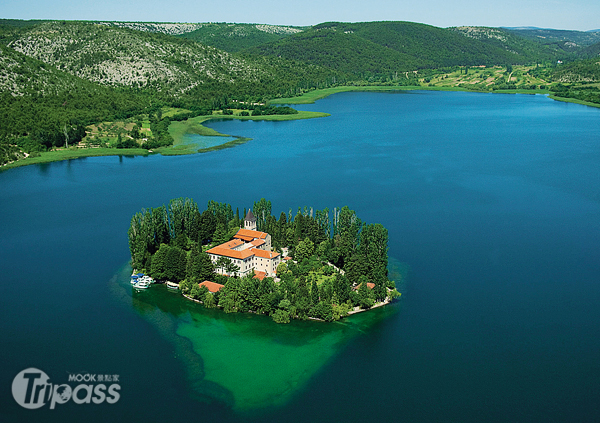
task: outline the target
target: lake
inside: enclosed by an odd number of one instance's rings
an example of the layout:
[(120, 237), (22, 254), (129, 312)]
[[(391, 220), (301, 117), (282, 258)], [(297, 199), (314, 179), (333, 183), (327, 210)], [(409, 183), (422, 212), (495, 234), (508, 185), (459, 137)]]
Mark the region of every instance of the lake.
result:
[[(1, 276), (0, 421), (170, 421), (174, 419), (210, 421), (453, 421), (470, 422), (543, 421), (598, 421), (600, 413), (600, 109), (553, 101), (543, 96), (413, 91), (393, 93), (341, 93), (299, 108), (332, 113), (326, 118), (284, 122), (222, 121), (206, 124), (221, 133), (252, 138), (249, 142), (230, 149), (188, 156), (96, 157), (18, 168), (0, 173), (0, 238)], [(243, 211), (262, 197), (272, 200), (274, 215), (308, 205), (318, 209), (350, 206), (364, 221), (383, 224), (389, 229), (392, 272), (398, 279), (403, 298), (394, 304), (329, 325), (310, 321), (277, 326), (268, 317), (208, 311), (157, 286), (136, 295), (127, 283), (129, 254), (126, 234), (132, 215), (145, 207), (157, 207), (176, 197), (193, 197), (203, 210), (208, 200), (227, 202)], [(55, 384), (65, 383), (69, 374), (118, 375), (121, 398), (114, 404), (61, 404), (30, 411), (20, 407), (10, 394), (14, 376), (31, 366), (43, 370)]]

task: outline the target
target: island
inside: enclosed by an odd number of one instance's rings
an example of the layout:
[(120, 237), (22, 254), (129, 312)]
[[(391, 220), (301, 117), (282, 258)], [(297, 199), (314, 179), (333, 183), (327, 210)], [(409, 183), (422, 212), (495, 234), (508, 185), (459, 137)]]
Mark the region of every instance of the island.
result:
[(218, 308), (227, 313), (247, 312), (271, 316), (276, 323), (288, 323), (292, 319), (313, 319), (325, 321), (334, 321), (351, 314), (387, 304), (400, 296), (393, 281), (389, 280), (387, 272), (388, 256), (388, 230), (380, 224), (366, 224), (348, 207), (318, 210), (307, 207), (299, 208), (296, 214), (281, 212), (278, 219), (271, 214), (271, 202), (263, 198), (241, 215), (238, 207), (234, 213), (231, 204), (209, 201), (206, 209), (201, 213), (196, 202), (190, 199), (178, 198), (170, 201), (168, 205), (143, 210), (133, 216), (128, 234), (132, 268), (157, 281), (167, 283), (172, 287), (177, 284), (182, 295), (209, 308)]

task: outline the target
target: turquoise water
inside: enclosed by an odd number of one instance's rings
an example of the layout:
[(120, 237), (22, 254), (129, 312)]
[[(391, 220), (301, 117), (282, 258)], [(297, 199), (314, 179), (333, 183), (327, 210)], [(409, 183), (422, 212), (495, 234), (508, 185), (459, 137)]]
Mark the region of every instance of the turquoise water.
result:
[[(539, 96), (428, 92), (339, 94), (301, 108), (332, 113), (328, 118), (286, 122), (210, 122), (217, 131), (252, 138), (247, 144), (206, 154), (178, 157), (98, 157), (14, 169), (0, 174), (1, 325), (0, 421), (165, 421), (174, 419), (221, 421), (493, 421), (597, 421), (599, 417), (600, 288), (600, 111)], [(259, 412), (241, 413), (239, 401), (252, 389), (228, 373), (203, 336), (195, 333), (213, 322), (226, 332), (228, 327), (269, 329), (270, 321), (261, 317), (233, 316), (212, 316), (165, 292), (155, 291), (137, 297), (119, 282), (128, 258), (126, 232), (132, 215), (143, 207), (157, 206), (179, 196), (194, 198), (201, 206), (211, 199), (247, 208), (260, 197), (271, 199), (275, 213), (305, 205), (319, 208), (349, 205), (366, 221), (383, 223), (390, 232), (390, 255), (409, 268), (401, 302), (366, 329), (314, 336), (335, 347), (302, 381), (294, 371), (291, 394), (285, 392)], [(24, 410), (11, 398), (10, 387), (15, 374), (28, 367), (39, 367), (58, 382), (71, 372), (120, 374), (123, 395), (115, 405), (64, 405), (56, 409)], [(300, 321), (278, 345), (283, 351), (293, 338), (306, 339), (313, 329)], [(248, 351), (258, 335), (250, 333), (236, 343)]]

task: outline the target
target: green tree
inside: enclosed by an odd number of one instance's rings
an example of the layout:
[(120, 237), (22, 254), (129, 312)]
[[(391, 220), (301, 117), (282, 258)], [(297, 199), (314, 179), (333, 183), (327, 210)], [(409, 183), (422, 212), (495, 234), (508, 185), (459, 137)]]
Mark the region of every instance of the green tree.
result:
[(227, 229), (226, 225), (220, 222), (217, 225), (215, 232), (214, 231), (213, 241), (219, 244), (225, 243), (231, 239)]
[(202, 251), (198, 245), (194, 245), (187, 260), (186, 277), (187, 278), (195, 282), (201, 282), (207, 280), (214, 280), (214, 267), (212, 262), (207, 253)]
[(296, 246), (294, 253), (294, 257), (298, 262), (302, 262), (303, 258), (310, 258), (314, 253), (314, 244), (309, 238), (305, 238), (304, 240), (299, 242)]
[(185, 278), (186, 266), (186, 253), (180, 248), (176, 246), (168, 248), (165, 260), (165, 270), (164, 277), (168, 280), (175, 282), (179, 282)]
[(313, 278), (311, 286), (310, 298), (313, 306), (317, 304), (319, 301), (319, 291), (317, 283), (315, 278)]
[(260, 231), (265, 231), (266, 221), (267, 221), (267, 217), (271, 216), (271, 202), (261, 198), (258, 202), (254, 202), (253, 213), (257, 221), (257, 229)]
[(203, 303), (206, 308), (214, 308), (216, 307), (216, 303), (213, 294), (209, 292), (206, 292), (203, 298)]
[(360, 285), (358, 291), (359, 304), (361, 308), (366, 309), (370, 308), (374, 305), (374, 301), (371, 294), (371, 290), (368, 287), (368, 280), (364, 275), (360, 279)]
[(154, 255), (152, 259), (152, 267), (150, 271), (151, 276), (156, 279), (163, 280), (168, 278), (168, 272), (167, 255), (171, 248), (168, 244), (162, 244), (158, 250)]
[(277, 309), (272, 315), (272, 319), (277, 323), (285, 324), (290, 322), (290, 315), (288, 311), (287, 310)]
[(137, 125), (134, 125), (132, 129), (129, 134), (135, 140), (139, 139), (140, 138), (140, 134), (139, 129)]

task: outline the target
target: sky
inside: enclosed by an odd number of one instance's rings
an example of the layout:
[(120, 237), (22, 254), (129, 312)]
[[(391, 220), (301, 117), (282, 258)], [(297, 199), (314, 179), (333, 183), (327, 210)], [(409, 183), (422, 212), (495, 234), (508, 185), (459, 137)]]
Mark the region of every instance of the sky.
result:
[(100, 20), (158, 22), (216, 22), (259, 23), (280, 25), (306, 26), (331, 21), (353, 22), (376, 21), (406, 21), (423, 23), (440, 27), (461, 26), (519, 27), (524, 26), (559, 29), (582, 30), (600, 29), (600, 0), (502, 0), (498, 1), (472, 0), (307, 0), (300, 1), (280, 0), (179, 0), (174, 3), (162, 0), (0, 0), (0, 18), (11, 19)]

